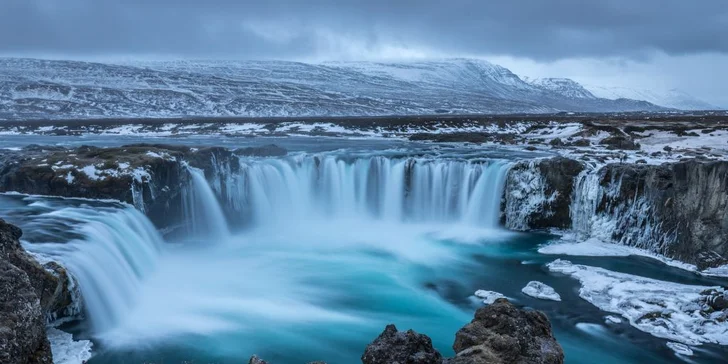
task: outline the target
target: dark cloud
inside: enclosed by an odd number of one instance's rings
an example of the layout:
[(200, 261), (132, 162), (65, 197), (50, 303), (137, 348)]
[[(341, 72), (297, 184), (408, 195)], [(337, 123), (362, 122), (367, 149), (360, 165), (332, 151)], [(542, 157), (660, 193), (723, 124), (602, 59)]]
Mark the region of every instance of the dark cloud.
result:
[(728, 0), (607, 0), (595, 1), (573, 0), (503, 0), (497, 1), (469, 0), (262, 0), (258, 1), (234, 0), (0, 0), (0, 54), (58, 54), (83, 56), (152, 54), (204, 58), (283, 58), (324, 57), (335, 48), (352, 41), (365, 49), (394, 44), (410, 48), (432, 50), (439, 55), (460, 54), (501, 54), (543, 60), (579, 57), (623, 56), (634, 58), (656, 51), (677, 55), (711, 52), (728, 54)]

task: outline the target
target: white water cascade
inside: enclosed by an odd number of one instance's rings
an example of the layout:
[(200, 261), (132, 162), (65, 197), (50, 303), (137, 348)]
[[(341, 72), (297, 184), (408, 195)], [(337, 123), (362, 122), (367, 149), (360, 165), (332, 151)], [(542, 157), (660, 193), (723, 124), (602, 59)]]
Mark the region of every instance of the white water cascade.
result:
[(186, 166), (191, 176), (191, 184), (188, 188), (184, 202), (185, 215), (188, 216), (187, 223), (190, 231), (195, 238), (218, 241), (227, 238), (230, 233), (226, 218), (214, 192), (205, 178), (204, 172), (197, 168)]
[(219, 176), (221, 193), (231, 208), (240, 212), (242, 219), (253, 225), (319, 218), (373, 219), (394, 222), (419, 222), (460, 223), (487, 228), (496, 228), (499, 222), (501, 198), (510, 163), (502, 160), (478, 161), (374, 157), (348, 159), (328, 155), (324, 156), (301, 156), (283, 159), (241, 159), (240, 172)]
[(135, 300), (143, 280), (153, 272), (158, 262), (163, 243), (163, 239), (149, 220), (140, 212), (132, 207), (108, 209), (80, 207), (60, 209), (49, 213), (60, 220), (77, 221), (74, 233), (84, 237), (61, 244), (34, 244), (33, 250), (53, 257), (61, 262), (72, 274), (78, 282), (86, 311), (90, 319), (94, 332), (103, 332), (116, 326), (135, 305)]

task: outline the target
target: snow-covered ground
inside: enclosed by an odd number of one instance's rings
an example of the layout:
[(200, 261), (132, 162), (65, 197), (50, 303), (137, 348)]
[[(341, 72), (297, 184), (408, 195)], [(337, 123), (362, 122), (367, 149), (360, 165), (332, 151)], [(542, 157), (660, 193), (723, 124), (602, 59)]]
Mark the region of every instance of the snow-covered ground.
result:
[(728, 323), (720, 310), (711, 314), (700, 302), (701, 293), (711, 288), (718, 290), (723, 288), (679, 284), (615, 272), (601, 268), (575, 264), (568, 261), (559, 259), (546, 265), (550, 271), (568, 275), (580, 281), (581, 285), (578, 295), (602, 310), (620, 315), (636, 328), (656, 336), (689, 345), (698, 345), (705, 343), (728, 345)]

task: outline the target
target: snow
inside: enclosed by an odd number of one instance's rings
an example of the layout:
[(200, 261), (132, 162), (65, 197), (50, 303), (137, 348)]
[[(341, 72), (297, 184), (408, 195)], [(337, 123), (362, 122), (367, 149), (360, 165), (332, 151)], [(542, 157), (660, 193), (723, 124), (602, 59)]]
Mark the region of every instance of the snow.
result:
[(643, 249), (612, 243), (604, 242), (596, 238), (590, 238), (583, 242), (576, 242), (572, 241), (573, 235), (566, 234), (561, 240), (557, 240), (557, 242), (542, 246), (537, 251), (542, 254), (553, 255), (584, 256), (618, 257), (635, 256), (641, 256), (651, 258), (662, 262), (667, 265), (690, 271), (697, 271), (697, 267), (691, 264), (678, 261)]
[(728, 346), (728, 322), (721, 322), (713, 318), (703, 317), (699, 300), (702, 291), (710, 288), (721, 289), (717, 287), (711, 287), (679, 284), (610, 271), (602, 268), (573, 264), (568, 261), (559, 259), (546, 265), (553, 272), (565, 274), (579, 280), (581, 284), (579, 296), (602, 310), (620, 315), (636, 328), (654, 336), (690, 345), (699, 345), (703, 343), (713, 343)]
[(561, 301), (560, 295), (551, 287), (541, 282), (537, 281), (531, 281), (520, 291), (527, 295), (536, 298), (546, 300)]
[(73, 183), (75, 179), (71, 172), (69, 171), (66, 176), (65, 179), (68, 184), (69, 184)]
[(689, 346), (679, 343), (671, 342), (669, 342), (665, 345), (675, 352), (676, 355), (692, 356), (693, 355), (693, 351)]
[(483, 299), (483, 303), (489, 305), (489, 304), (493, 304), (497, 299), (506, 297), (502, 294), (497, 292), (484, 290), (478, 290), (473, 294), (477, 297)]
[(54, 364), (79, 364), (83, 363), (91, 358), (91, 352), (93, 345), (89, 340), (84, 340), (74, 341), (72, 335), (50, 326), (47, 330), (47, 335), (51, 345), (51, 352), (52, 350)]
[(728, 277), (728, 263), (727, 265), (723, 265), (718, 267), (709, 268), (705, 270), (702, 271), (701, 274), (709, 276), (722, 277)]
[(618, 324), (622, 323), (622, 319), (618, 317), (610, 315), (609, 315), (605, 317), (605, 322), (609, 323)]
[(80, 171), (87, 175), (89, 178), (93, 180), (97, 180), (101, 179), (101, 177), (97, 169), (94, 165), (89, 165), (80, 169)]

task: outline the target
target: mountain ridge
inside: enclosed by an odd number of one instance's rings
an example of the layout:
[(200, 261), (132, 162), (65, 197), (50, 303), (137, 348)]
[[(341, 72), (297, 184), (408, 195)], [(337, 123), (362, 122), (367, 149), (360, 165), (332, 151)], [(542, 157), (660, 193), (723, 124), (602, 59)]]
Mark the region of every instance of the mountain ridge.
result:
[[(623, 99), (611, 100), (595, 97), (576, 97), (554, 87), (527, 82), (506, 68), (486, 61), (469, 59), (397, 62), (339, 62), (309, 63), (282, 61), (157, 61), (111, 63), (45, 60), (25, 58), (0, 58), (0, 119), (11, 120), (55, 118), (68, 119), (73, 118), (211, 116), (231, 117), (320, 116), (374, 116), (430, 114), (496, 114), (519, 113), (659, 111), (666, 109), (644, 101)], [(560, 81), (564, 86), (570, 82)]]

